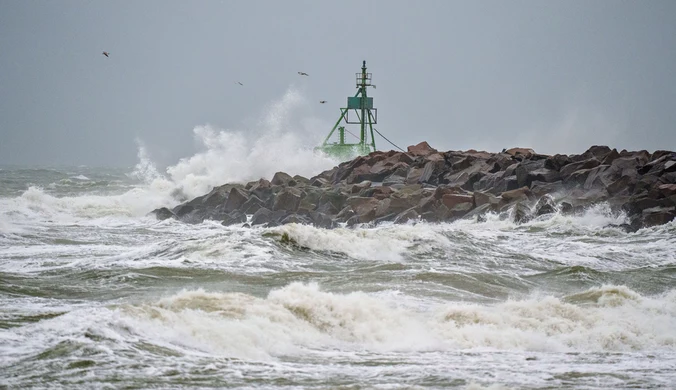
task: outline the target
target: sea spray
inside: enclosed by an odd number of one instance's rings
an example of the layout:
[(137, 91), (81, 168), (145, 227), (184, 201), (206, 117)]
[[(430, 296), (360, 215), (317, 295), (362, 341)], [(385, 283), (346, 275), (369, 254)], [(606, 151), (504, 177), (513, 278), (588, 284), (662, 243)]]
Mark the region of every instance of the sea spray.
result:
[(87, 194), (78, 193), (78, 188), (95, 186), (97, 182), (80, 180), (85, 176), (76, 176), (76, 180), (57, 171), (40, 170), (36, 173), (60, 177), (45, 186), (30, 186), (20, 197), (11, 199), (5, 198), (0, 199), (1, 212), (16, 211), (27, 217), (45, 220), (61, 219), (72, 222), (81, 218), (98, 218), (107, 216), (142, 217), (157, 207), (172, 207), (188, 199), (205, 194), (216, 186), (231, 182), (241, 183), (262, 178), (270, 179), (278, 171), (310, 176), (336, 165), (336, 161), (313, 151), (313, 147), (318, 141), (313, 134), (317, 131), (306, 127), (313, 118), (299, 117), (298, 113), (306, 102), (298, 90), (290, 88), (280, 99), (271, 103), (261, 115), (254, 128), (246, 131), (229, 131), (215, 128), (209, 125), (195, 127), (193, 131), (197, 142), (201, 145), (201, 150), (190, 157), (184, 158), (166, 169), (166, 174), (161, 173), (153, 162), (147, 146), (143, 141), (137, 139), (139, 161), (131, 172), (127, 174), (125, 180), (108, 193), (91, 192)]

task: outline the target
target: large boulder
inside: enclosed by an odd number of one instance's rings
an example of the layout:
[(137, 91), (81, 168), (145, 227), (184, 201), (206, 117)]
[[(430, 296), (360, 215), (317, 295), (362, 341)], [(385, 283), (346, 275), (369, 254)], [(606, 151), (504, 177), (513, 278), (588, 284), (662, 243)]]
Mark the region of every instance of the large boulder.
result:
[(489, 193), (478, 191), (474, 191), (472, 197), (473, 195), (473, 202), (476, 207), (480, 207), (487, 204), (491, 207), (497, 207), (500, 201), (497, 197)]
[(227, 200), (224, 207), (225, 211), (229, 213), (231, 211), (240, 209), (245, 203), (248, 199), (248, 194), (245, 189), (236, 188), (232, 188), (229, 193)]
[(230, 193), (233, 188), (238, 188), (241, 186), (237, 185), (226, 184), (218, 187), (213, 188), (210, 192), (203, 197), (201, 203), (203, 207), (211, 208), (219, 206), (224, 204), (227, 200)]
[(531, 190), (527, 187), (523, 187), (509, 191), (501, 192), (501, 197), (503, 204), (507, 204), (515, 202), (525, 202), (529, 201), (532, 195)]
[(409, 154), (413, 155), (414, 156), (426, 156), (430, 154), (438, 152), (437, 151), (437, 150), (433, 148), (425, 141), (422, 142), (416, 145), (408, 146), (407, 150)]
[(648, 227), (652, 226), (665, 224), (670, 222), (676, 218), (676, 210), (672, 207), (655, 207), (642, 210), (642, 216), (643, 226)]
[(611, 151), (610, 147), (603, 145), (594, 145), (582, 154), (583, 157), (588, 158), (594, 158), (600, 161), (602, 161)]
[[(544, 168), (544, 164), (545, 160), (526, 160), (516, 166), (515, 171), (517, 178), (517, 182), (520, 187), (526, 186), (528, 187), (533, 180), (546, 181), (529, 176), (531, 172), (538, 171)], [(553, 171), (556, 173), (558, 180), (558, 172)]]
[(317, 211), (332, 215), (337, 213), (345, 207), (345, 202), (348, 197), (344, 194), (339, 191), (335, 190), (326, 190), (320, 197), (317, 204)]
[(286, 185), (294, 179), (288, 174), (284, 172), (276, 172), (273, 177), (271, 181), (272, 186), (273, 185), (282, 185), (280, 186)]
[(466, 209), (468, 210), (472, 208), (474, 204), (474, 199), (473, 195), (457, 194), (446, 194), (442, 196), (441, 201), (449, 210), (454, 210), (456, 206), (461, 205), (461, 209)]
[(561, 177), (558, 171), (545, 168), (541, 168), (530, 172), (527, 174), (526, 181), (525, 185), (529, 186), (535, 181), (550, 183), (554, 182), (559, 181)]
[(165, 220), (171, 218), (176, 218), (176, 216), (172, 211), (165, 207), (164, 207), (153, 210), (148, 214), (156, 217), (159, 221)]
[(514, 223), (523, 223), (527, 222), (532, 219), (532, 213), (530, 208), (525, 202), (519, 201), (511, 207), (511, 218)]
[(544, 168), (552, 170), (559, 171), (563, 167), (571, 163), (573, 161), (567, 155), (558, 154), (548, 157), (545, 161)]
[(285, 188), (277, 194), (272, 210), (273, 211), (283, 210), (289, 212), (295, 212), (299, 207), (302, 195), (301, 191), (295, 188)]
[(250, 195), (249, 197), (239, 209), (245, 214), (251, 214), (255, 213), (259, 209), (265, 207), (265, 203), (259, 198), (255, 195)]
[(529, 158), (533, 155), (535, 154), (534, 150), (530, 148), (526, 148), (516, 147), (515, 148), (511, 148), (503, 151), (503, 152), (512, 156), (515, 157)]
[(556, 213), (557, 209), (553, 198), (549, 195), (543, 195), (537, 202), (533, 208), (533, 213), (535, 216), (539, 216), (548, 214), (552, 214)]
[(416, 221), (420, 219), (420, 215), (415, 209), (411, 208), (411, 209), (406, 210), (397, 215), (395, 219), (394, 218), (394, 223), (405, 223), (411, 221)]
[(571, 163), (561, 168), (560, 172), (562, 179), (566, 182), (568, 177), (573, 173), (580, 170), (584, 170), (594, 168), (602, 164), (595, 158), (591, 158)]
[(553, 194), (558, 193), (565, 192), (565, 188), (561, 180), (549, 183), (540, 181), (533, 181), (530, 188), (532, 193), (536, 196), (540, 197), (549, 194)]
[(375, 211), (378, 207), (381, 202), (377, 199), (369, 197), (357, 197), (351, 197), (347, 199), (347, 204), (353, 209), (356, 214), (361, 216), (365, 215), (371, 211)]
[(245, 214), (239, 210), (235, 210), (225, 215), (221, 223), (224, 226), (228, 226), (237, 224), (241, 224), (247, 222), (247, 218)]

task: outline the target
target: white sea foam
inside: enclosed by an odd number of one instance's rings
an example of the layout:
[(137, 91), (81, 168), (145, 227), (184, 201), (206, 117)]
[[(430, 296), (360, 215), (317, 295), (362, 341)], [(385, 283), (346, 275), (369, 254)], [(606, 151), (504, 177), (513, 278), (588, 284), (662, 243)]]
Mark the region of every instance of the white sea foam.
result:
[(94, 329), (119, 341), (142, 340), (198, 353), (252, 359), (269, 359), (277, 356), (302, 353), (308, 349), (366, 350), (375, 352), (396, 351), (451, 351), (461, 349), (484, 349), (563, 352), (576, 351), (591, 352), (661, 350), (676, 351), (676, 290), (657, 296), (646, 297), (621, 286), (606, 286), (579, 293), (588, 296), (587, 302), (571, 302), (550, 296), (517, 301), (510, 301), (490, 306), (453, 303), (416, 309), (397, 301), (409, 299), (400, 296), (395, 300), (358, 292), (340, 294), (323, 291), (315, 284), (293, 283), (262, 298), (236, 293), (220, 293), (201, 290), (184, 291), (157, 301), (135, 305), (125, 305), (113, 310), (114, 315), (104, 313), (105, 309), (90, 309), (86, 319), (99, 324), (83, 324), (76, 311), (36, 325), (20, 331), (16, 343), (36, 332), (43, 335), (77, 337), (76, 333)]
[(583, 292), (598, 297), (586, 303), (571, 303), (552, 297), (507, 302), (491, 306), (450, 303), (429, 311), (415, 311), (394, 301), (358, 292), (339, 294), (322, 291), (316, 284), (294, 283), (273, 291), (264, 299), (238, 294), (210, 293), (203, 291), (186, 291), (152, 304), (126, 308), (137, 323), (134, 328), (146, 336), (215, 354), (255, 358), (298, 352), (298, 348), (320, 348), (365, 349), (375, 351), (416, 351), (485, 348), (532, 351), (633, 351), (662, 349), (676, 350), (676, 290), (660, 296), (644, 297), (622, 286), (608, 286)]
[(72, 179), (77, 180), (84, 181), (88, 181), (90, 180), (87, 176), (83, 175), (78, 175), (73, 177), (72, 178)]

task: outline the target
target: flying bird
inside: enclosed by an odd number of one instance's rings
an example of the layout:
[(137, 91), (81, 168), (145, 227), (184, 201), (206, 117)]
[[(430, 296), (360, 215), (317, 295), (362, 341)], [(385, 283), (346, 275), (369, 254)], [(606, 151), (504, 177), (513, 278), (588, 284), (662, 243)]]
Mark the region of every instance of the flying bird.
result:
[(241, 86), (243, 86), (243, 84), (242, 83), (238, 81), (239, 82), (235, 82)]
[(370, 85), (375, 89), (376, 89), (376, 85)]
[(309, 76), (307, 73), (303, 72), (298, 72), (299, 75), (304, 76)]
[(103, 51), (102, 54), (103, 55), (107, 57), (109, 57), (109, 53), (105, 51)]
[(319, 103), (323, 104), (327, 102), (327, 101), (324, 100), (320, 100)]

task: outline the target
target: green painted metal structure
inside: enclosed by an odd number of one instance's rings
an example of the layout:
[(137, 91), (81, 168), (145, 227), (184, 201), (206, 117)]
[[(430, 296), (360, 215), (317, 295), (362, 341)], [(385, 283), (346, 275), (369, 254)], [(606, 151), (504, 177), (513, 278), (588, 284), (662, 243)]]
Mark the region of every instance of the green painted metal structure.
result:
[[(366, 155), (376, 150), (373, 125), (377, 123), (377, 109), (373, 107), (373, 98), (367, 96), (367, 87), (376, 87), (371, 84), (372, 77), (371, 74), (366, 72), (366, 61), (363, 61), (363, 65), (360, 73), (356, 73), (356, 86), (358, 90), (355, 96), (347, 98), (347, 107), (341, 108), (341, 115), (321, 146), (316, 147), (315, 149), (342, 160), (350, 159), (360, 155)], [(360, 133), (359, 137), (347, 130), (344, 125), (340, 125), (344, 121), (345, 124), (351, 124), (360, 125)], [(345, 143), (345, 137), (346, 132), (358, 139), (358, 143)], [(356, 116), (356, 120), (351, 120), (350, 115), (351, 111)], [(337, 139), (331, 140), (337, 129)]]

